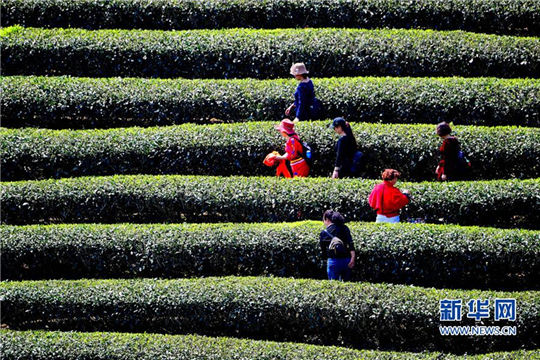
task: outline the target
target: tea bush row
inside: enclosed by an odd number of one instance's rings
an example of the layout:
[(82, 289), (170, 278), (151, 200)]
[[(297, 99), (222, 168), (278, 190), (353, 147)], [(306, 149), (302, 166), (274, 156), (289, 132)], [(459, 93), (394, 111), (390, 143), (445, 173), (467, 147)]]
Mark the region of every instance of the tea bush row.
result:
[[(0, 78), (2, 114), (2, 127), (37, 127), (62, 129), (101, 128), (181, 124), (187, 122), (199, 123), (253, 121), (277, 119), (284, 117), (284, 109), (290, 105), (296, 84), (294, 80), (258, 80), (252, 79), (212, 80), (106, 78), (92, 78), (10, 76)], [(444, 121), (467, 125), (515, 125), (540, 127), (540, 79), (458, 78), (391, 78), (358, 77), (354, 78), (314, 78), (317, 97), (323, 102), (327, 117), (345, 116), (351, 121), (397, 123), (436, 123)]]
[[(167, 280), (158, 279), (2, 282), (0, 288), (3, 323), (15, 330), (36, 329), (94, 331), (193, 333), (214, 336), (232, 336), (258, 338), (267, 340), (303, 342), (324, 345), (343, 345), (365, 349), (412, 351), (456, 351), (474, 353), (507, 350), (537, 349), (539, 345), (538, 309), (540, 305), (540, 291), (511, 292), (444, 290), (397, 285), (362, 283), (344, 283), (321, 280), (300, 280), (277, 278), (254, 278), (224, 277), (214, 278)], [(440, 336), (439, 323), (439, 301), (445, 299), (489, 299), (492, 305), (496, 298), (516, 298), (516, 321), (503, 320), (495, 322), (493, 316), (482, 320), (483, 325), (516, 326), (518, 330), (516, 336)], [(467, 318), (465, 305), (461, 325), (475, 325), (475, 320)]]
[(41, 27), (75, 27), (93, 29), (107, 28), (182, 29), (224, 28), (239, 27), (272, 28), (307, 27), (413, 28), (458, 29), (471, 31), (516, 34), (540, 34), (540, 5), (535, 0), (494, 0), (472, 1), (455, 0), (449, 1), (423, 0), (410, 2), (366, 0), (322, 0), (300, 1), (273, 0), (269, 1), (251, 0), (208, 1), (146, 0), (77, 0), (3, 0), (2, 20), (3, 26), (18, 25)]
[[(345, 214), (351, 220), (371, 221), (376, 216), (366, 201), (377, 180), (338, 180), (327, 178), (281, 179), (273, 177), (146, 176), (125, 176), (86, 177), (56, 180), (6, 182), (0, 183), (1, 197), (2, 224), (66, 223), (95, 222), (113, 223), (118, 222), (262, 222), (295, 221), (308, 219), (319, 220), (326, 209), (332, 208)], [(441, 183), (430, 182), (398, 184), (401, 189), (410, 188), (413, 200), (403, 218), (423, 218), (426, 222), (455, 223), (463, 225), (484, 225), (538, 229), (540, 222), (539, 206), (540, 179)]]
[[(323, 224), (316, 222), (274, 224), (259, 223), (255, 224), (102, 225), (0, 226), (2, 279), (54, 279), (148, 277), (164, 278), (237, 275), (261, 276), (266, 275), (321, 279), (326, 277), (326, 265), (321, 257), (318, 236)], [(540, 289), (540, 231), (432, 225), (400, 224), (349, 223), (356, 249), (356, 264), (353, 274), (353, 281), (388, 282), (451, 288), (527, 289)]]
[[(454, 360), (465, 359), (465, 357), (435, 352), (414, 353), (347, 349), (342, 347), (321, 346), (295, 343), (281, 343), (266, 341), (194, 335), (180, 335), (113, 333), (93, 332), (95, 333), (38, 331), (11, 331), (1, 330), (0, 341), (4, 360), (47, 360), (60, 358), (66, 360), (87, 359), (134, 360), (191, 360), (195, 358), (202, 360), (254, 360), (309, 360), (320, 358), (331, 360), (416, 360)], [(532, 359), (536, 352), (521, 350), (517, 351), (465, 356), (467, 360), (487, 360), (492, 359), (511, 360)]]
[[(283, 153), (285, 140), (273, 127), (278, 121), (200, 126), (190, 124), (168, 127), (142, 128), (126, 128), (102, 130), (82, 130), (0, 129), (0, 152), (3, 180), (37, 179), (97, 175), (134, 174), (192, 174), (224, 176), (233, 175), (274, 175), (276, 170), (263, 165), (262, 161), (269, 152), (277, 150)], [(386, 168), (396, 168), (402, 172), (404, 179), (413, 180), (435, 180), (434, 172), (440, 157), (438, 149), (443, 142), (435, 133), (435, 125), (416, 125), (364, 124), (353, 124), (353, 130), (361, 149), (365, 154), (366, 169), (361, 176), (371, 178), (380, 178), (381, 171)], [(464, 127), (454, 128), (464, 150), (472, 165), (471, 179), (531, 178), (540, 176), (540, 148), (538, 144), (540, 128), (499, 127)], [(303, 122), (296, 127), (301, 138), (312, 146), (314, 163), (310, 176), (330, 176), (334, 167), (337, 136), (328, 127), (329, 121)]]
[(98, 77), (121, 76), (176, 78), (235, 78), (239, 77), (272, 78), (288, 76), (291, 63), (304, 61), (313, 75), (321, 77), (340, 76), (388, 75), (393, 76), (452, 76), (538, 77), (540, 73), (540, 38), (487, 35), (459, 31), (403, 30), (326, 29), (293, 29), (259, 30), (244, 29), (171, 31), (109, 30), (53, 29), (11, 27), (0, 30), (1, 63), (4, 75), (69, 75)]

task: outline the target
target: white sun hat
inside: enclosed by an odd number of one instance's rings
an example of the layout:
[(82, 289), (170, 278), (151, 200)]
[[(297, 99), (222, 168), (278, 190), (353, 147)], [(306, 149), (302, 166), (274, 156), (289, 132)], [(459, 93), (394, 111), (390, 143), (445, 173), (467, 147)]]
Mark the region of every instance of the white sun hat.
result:
[(294, 76), (298, 75), (309, 74), (304, 63), (296, 63), (292, 65), (290, 69), (290, 74)]

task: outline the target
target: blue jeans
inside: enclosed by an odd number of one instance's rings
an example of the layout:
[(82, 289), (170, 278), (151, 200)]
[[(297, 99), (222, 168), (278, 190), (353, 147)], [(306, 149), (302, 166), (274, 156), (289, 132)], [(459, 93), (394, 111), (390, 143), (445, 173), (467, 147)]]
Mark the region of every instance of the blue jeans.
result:
[(329, 280), (334, 280), (349, 281), (351, 277), (351, 270), (348, 265), (351, 259), (350, 257), (348, 258), (327, 258), (327, 272)]

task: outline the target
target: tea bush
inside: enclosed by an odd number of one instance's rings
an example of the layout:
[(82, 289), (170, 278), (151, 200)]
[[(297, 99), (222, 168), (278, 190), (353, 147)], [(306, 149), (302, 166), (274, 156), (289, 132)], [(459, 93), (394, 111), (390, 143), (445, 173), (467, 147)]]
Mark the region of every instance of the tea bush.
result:
[[(290, 105), (296, 84), (295, 80), (262, 80), (248, 79), (214, 80), (44, 77), (23, 76), (0, 77), (2, 116), (2, 127), (16, 127), (69, 128), (73, 129), (165, 125), (186, 123), (236, 122), (281, 119), (284, 115), (284, 109)], [(540, 127), (540, 79), (458, 78), (428, 78), (358, 77), (354, 78), (314, 78), (316, 94), (324, 105), (327, 117), (344, 116), (350, 121), (397, 123), (436, 123), (444, 121), (467, 125), (515, 125)]]
[[(368, 205), (367, 198), (377, 181), (321, 178), (283, 179), (272, 177), (140, 176), (89, 177), (55, 180), (8, 182), (0, 182), (2, 223), (9, 224), (94, 222), (112, 223), (117, 222), (232, 222), (293, 221), (309, 219), (319, 220), (326, 209), (332, 208), (345, 214), (352, 220), (373, 220), (376, 214)], [(410, 188), (413, 199), (404, 217), (423, 218), (428, 222), (457, 223), (463, 225), (487, 225), (539, 229), (540, 213), (537, 209), (540, 190), (540, 179), (439, 183), (430, 182), (414, 183), (398, 183), (399, 188)]]
[[(11, 331), (1, 330), (0, 335), (4, 360), (47, 360), (59, 358), (67, 360), (84, 359), (136, 360), (191, 360), (195, 358), (202, 360), (256, 360), (311, 360), (317, 358), (323, 358), (329, 360), (370, 359), (385, 360), (413, 360), (417, 359), (450, 360), (464, 359), (460, 356), (434, 352), (412, 353), (405, 353), (347, 349), (342, 347), (323, 347), (315, 345), (273, 342), (220, 337), (216, 338), (197, 335), (173, 335), (151, 334), (59, 332), (31, 331)], [(531, 359), (535, 351), (516, 351), (466, 356), (471, 360), (487, 360), (495, 358), (503, 360), (512, 360)]]
[[(124, 224), (118, 225), (100, 225), (0, 226), (2, 279), (55, 279), (138, 277), (177, 277), (269, 275), (320, 279), (326, 277), (326, 264), (322, 261), (318, 238), (323, 225), (317, 222), (275, 224), (213, 224), (149, 225)], [(537, 275), (540, 271), (540, 232), (534, 231), (440, 225), (349, 223), (356, 248), (357, 261), (353, 274), (353, 281), (388, 282), (451, 288), (527, 289), (540, 289), (540, 283)]]
[[(0, 154), (3, 180), (37, 179), (95, 175), (134, 174), (183, 174), (226, 175), (274, 175), (276, 170), (263, 165), (262, 161), (269, 152), (277, 149), (283, 154), (285, 141), (271, 122), (215, 125), (205, 126), (188, 124), (170, 127), (140, 128), (136, 127), (104, 130), (79, 130), (7, 129), (0, 130)], [(435, 125), (353, 124), (353, 130), (361, 149), (366, 155), (366, 167), (362, 177), (379, 178), (381, 171), (386, 168), (395, 168), (401, 171), (405, 180), (435, 180), (434, 172), (440, 157), (438, 150), (443, 141), (435, 134)], [(540, 148), (538, 144), (540, 128), (500, 127), (454, 127), (455, 133), (460, 140), (462, 148), (473, 165), (470, 179), (532, 178), (540, 176)], [(328, 127), (329, 121), (321, 122), (303, 122), (296, 127), (301, 138), (312, 146), (314, 163), (310, 176), (331, 176), (336, 156), (335, 147), (338, 138)]]
[[(216, 278), (166, 280), (156, 279), (4, 282), (0, 284), (3, 322), (12, 329), (46, 328), (53, 330), (145, 332), (192, 333), (215, 336), (239, 336), (284, 341), (297, 341), (325, 345), (343, 345), (365, 349), (376, 348), (387, 350), (414, 351), (485, 352), (505, 350), (536, 349), (539, 345), (538, 308), (540, 304), (540, 291), (511, 292), (444, 290), (397, 285), (362, 283), (343, 283), (335, 281), (262, 278), (220, 277)], [(441, 336), (439, 329), (439, 301), (447, 298), (461, 300), (507, 298), (516, 299), (516, 321), (494, 321), (492, 317), (482, 320), (482, 325), (516, 326), (518, 330), (516, 336)], [(463, 315), (460, 325), (474, 325), (476, 321)], [(413, 331), (417, 336), (410, 336)]]
[(540, 38), (487, 35), (459, 31), (405, 30), (321, 29), (292, 29), (258, 30), (244, 29), (173, 31), (112, 30), (51, 29), (8, 27), (0, 32), (1, 63), (4, 75), (69, 75), (99, 77), (122, 76), (176, 78), (230, 78), (241, 77), (272, 78), (288, 76), (291, 63), (304, 61), (313, 75), (321, 77), (374, 75), (407, 76), (467, 76), (536, 77), (540, 74)]
[(482, 32), (529, 34), (540, 34), (540, 5), (535, 0), (454, 0), (450, 1), (424, 0), (411, 2), (366, 0), (321, 0), (299, 1), (273, 0), (269, 1), (251, 0), (206, 1), (186, 0), (107, 0), (3, 0), (2, 23), (6, 26), (15, 24), (40, 27), (75, 27), (92, 29), (109, 28), (186, 29), (245, 27), (267, 28), (312, 27), (412, 28), (457, 29)]

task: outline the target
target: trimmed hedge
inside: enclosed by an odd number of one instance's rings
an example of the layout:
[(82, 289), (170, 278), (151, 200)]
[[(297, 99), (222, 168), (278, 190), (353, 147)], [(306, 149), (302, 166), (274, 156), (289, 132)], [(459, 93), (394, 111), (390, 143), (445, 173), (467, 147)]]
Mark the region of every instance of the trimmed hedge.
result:
[[(322, 279), (326, 277), (326, 264), (321, 258), (318, 236), (323, 226), (318, 222), (274, 224), (129, 225), (98, 225), (0, 226), (2, 279), (66, 279), (128, 277), (182, 277), (236, 275), (268, 275)], [(362, 223), (349, 223), (357, 251), (357, 264), (353, 273), (353, 281), (390, 282), (449, 288), (540, 289), (540, 232), (535, 231), (410, 224), (387, 225)]]
[(524, 351), (524, 350), (477, 355), (462, 356), (438, 353), (406, 353), (358, 350), (329, 346), (322, 346), (293, 343), (281, 343), (266, 341), (247, 340), (221, 337), (217, 338), (195, 335), (128, 334), (124, 333), (102, 333), (23, 331), (0, 331), (3, 360), (47, 360), (56, 359), (69, 360), (74, 359), (147, 360), (191, 360), (195, 358), (201, 360), (254, 360), (302, 360), (324, 359), (329, 360), (365, 360), (369, 359), (386, 360), (413, 360), (418, 359), (451, 360), (464, 359), (469, 360), (494, 359), (511, 360), (531, 359), (538, 351)]
[(93, 29), (109, 28), (180, 29), (189, 29), (245, 27), (266, 28), (317, 27), (412, 28), (456, 29), (483, 32), (530, 34), (540, 34), (540, 4), (534, 0), (493, 0), (473, 1), (454, 0), (450, 1), (424, 0), (410, 2), (366, 0), (317, 0), (292, 2), (285, 0), (262, 1), (258, 0), (213, 0), (209, 1), (179, 0), (108, 0), (3, 0), (2, 22), (4, 26), (19, 25), (42, 27), (75, 27)]
[[(367, 203), (367, 198), (373, 187), (378, 181), (369, 180), (299, 179), (287, 179), (250, 177), (162, 176), (115, 176), (111, 177), (89, 177), (55, 180), (12, 182), (0, 183), (1, 197), (2, 224), (97, 222), (111, 223), (118, 222), (233, 222), (292, 221), (308, 219), (320, 220), (324, 210), (331, 208), (342, 212), (351, 220), (372, 220), (376, 216)], [(458, 223), (462, 225), (489, 225), (538, 229), (540, 225), (540, 215), (538, 197), (540, 193), (540, 179), (440, 183), (428, 182), (399, 184), (400, 189), (410, 188), (413, 198), (408, 214), (414, 218), (424, 217), (427, 222)]]
[[(538, 313), (540, 305), (540, 291), (509, 292), (444, 290), (397, 285), (362, 283), (341, 283), (336, 281), (225, 277), (216, 278), (169, 280), (148, 279), (132, 280), (105, 280), (4, 282), (0, 284), (2, 304), (3, 323), (15, 330), (47, 328), (53, 330), (194, 333), (215, 336), (238, 336), (283, 341), (298, 341), (326, 345), (342, 345), (367, 349), (414, 351), (482, 352), (538, 348), (540, 336)], [(438, 327), (449, 323), (439, 322), (439, 301), (443, 299), (492, 299), (497, 298), (516, 298), (516, 322), (493, 321), (493, 317), (482, 320), (482, 325), (516, 326), (518, 330), (516, 336), (441, 336)], [(475, 325), (475, 321), (464, 316), (459, 325)]]
[[(284, 116), (284, 109), (289, 106), (297, 83), (293, 80), (258, 80), (252, 79), (218, 80), (91, 78), (14, 76), (0, 78), (2, 117), (2, 126), (6, 127), (85, 128), (106, 128), (128, 126), (168, 125), (189, 122), (206, 123), (218, 121), (229, 122), (278, 119)], [(540, 127), (540, 79), (458, 78), (384, 78), (360, 77), (356, 78), (330, 78), (314, 79), (317, 96), (323, 103), (328, 117), (344, 116), (353, 121), (397, 123), (436, 123), (444, 121), (468, 125), (518, 125)]]
[(305, 61), (312, 74), (318, 77), (371, 75), (420, 76), (455, 76), (537, 77), (540, 73), (540, 38), (502, 36), (468, 33), (459, 31), (447, 32), (416, 30), (311, 29), (250, 30), (246, 29), (175, 31), (102, 30), (92, 31), (77, 29), (50, 29), (10, 27), (0, 31), (1, 64), (5, 75), (68, 75), (100, 77), (116, 76), (209, 78), (255, 77), (260, 78), (282, 77), (288, 75), (290, 65), (297, 61)]
[[(252, 123), (203, 126), (194, 125), (148, 128), (127, 128), (103, 130), (82, 130), (0, 129), (0, 154), (3, 180), (37, 179), (95, 175), (136, 174), (262, 175), (274, 176), (276, 169), (265, 166), (262, 162), (266, 154), (274, 150), (284, 151), (285, 140), (274, 128), (276, 122)], [(353, 128), (358, 142), (368, 158), (364, 177), (379, 178), (382, 168), (395, 168), (401, 171), (404, 179), (413, 180), (435, 179), (434, 172), (440, 157), (438, 149), (442, 142), (435, 134), (435, 125), (406, 125), (354, 124)], [(473, 179), (529, 178), (540, 176), (540, 148), (538, 144), (540, 128), (500, 127), (454, 127), (468, 157), (474, 165)], [(316, 159), (310, 176), (330, 176), (334, 166), (337, 137), (328, 127), (329, 121), (321, 122), (303, 122), (298, 127), (298, 133), (314, 148)]]

